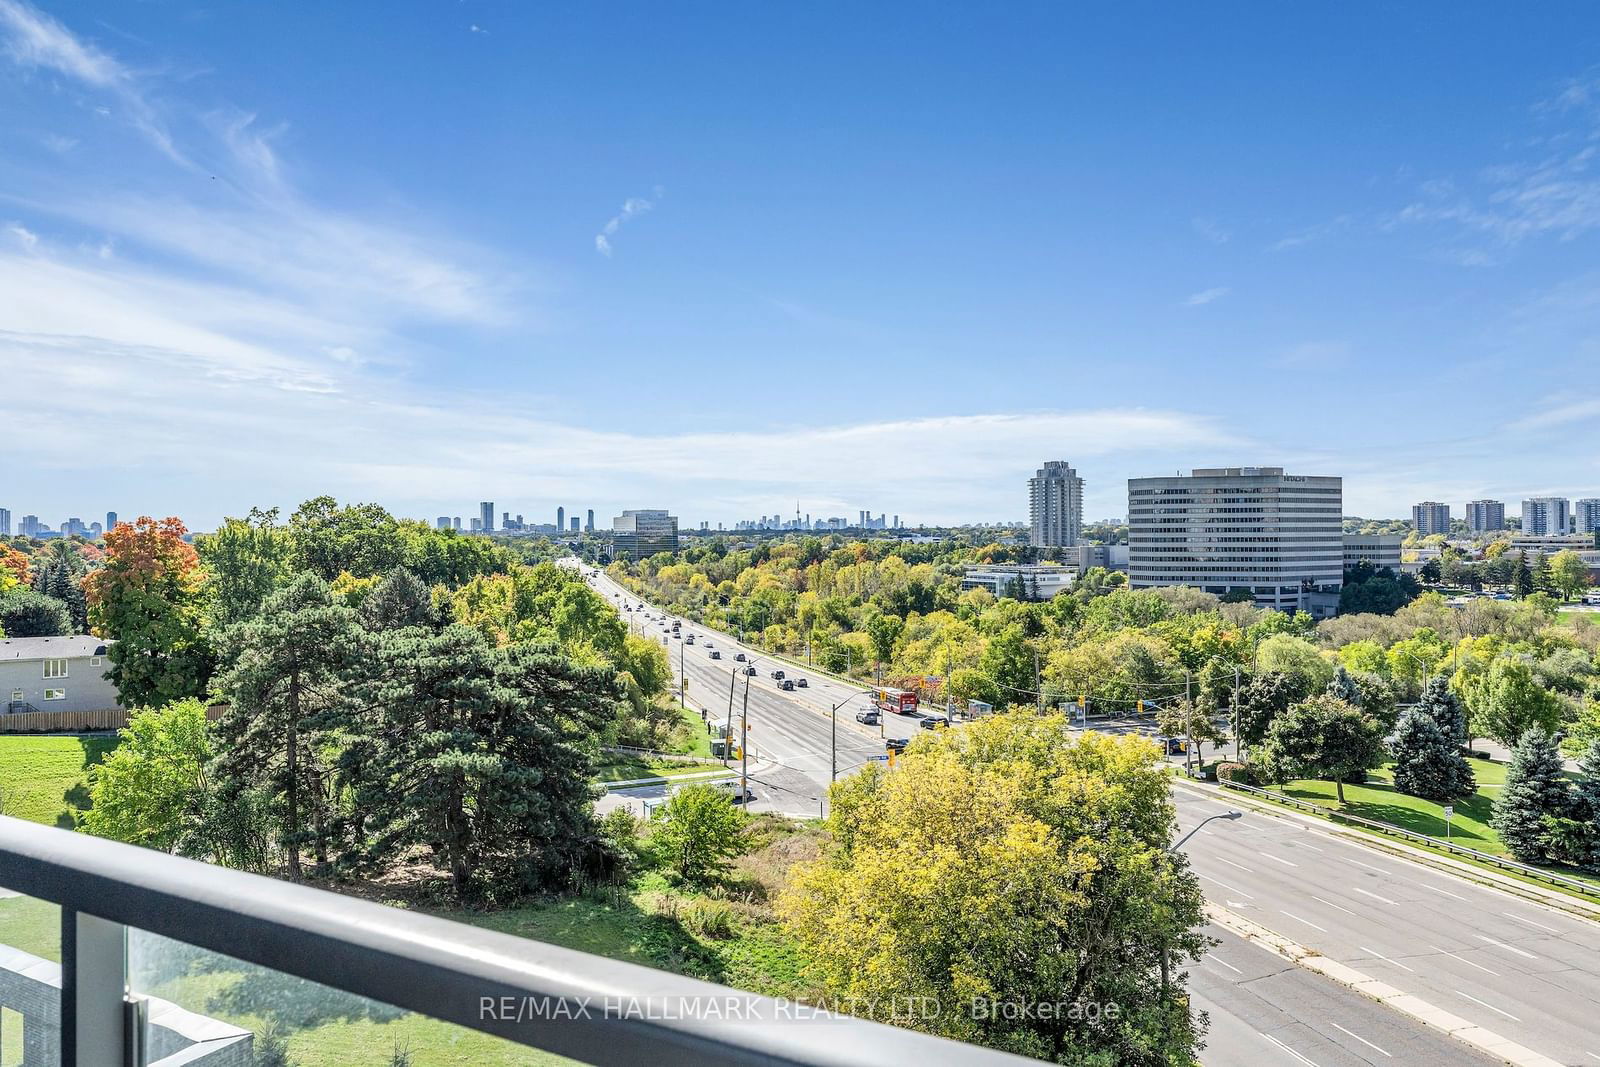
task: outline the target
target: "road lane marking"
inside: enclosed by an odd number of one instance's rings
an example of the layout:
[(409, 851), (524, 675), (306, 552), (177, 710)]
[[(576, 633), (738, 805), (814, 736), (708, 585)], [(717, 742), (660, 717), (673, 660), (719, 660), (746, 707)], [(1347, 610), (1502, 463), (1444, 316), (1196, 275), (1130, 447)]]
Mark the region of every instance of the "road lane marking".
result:
[(1427, 883), (1417, 883), (1424, 888), (1439, 894), (1447, 896), (1462, 902), (1468, 902), (1466, 898), (1459, 895)]
[(1327, 932), (1326, 929), (1304, 918), (1286, 910), (1279, 909), (1282, 914), (1322, 932)]
[(1271, 853), (1262, 851), (1260, 855), (1273, 860), (1291, 868), (1297, 868), (1299, 865), (1290, 861), (1277, 856)]
[(1392, 1058), (1391, 1053), (1362, 1037), (1336, 1023), (1329, 1023), (1342, 1032), (1368, 1046), (1386, 1057)]
[(1286, 1044), (1270, 1035), (1262, 1034), (1264, 1038), (1292, 1056), (1299, 1061), (1312, 1067), (1319, 1067), (1313, 1061), (1297, 1052)]
[(1296, 840), (1289, 843), (1295, 847), (1303, 847), (1319, 853), (1324, 853), (1324, 850), (1313, 845), (1308, 844), (1302, 841)]
[(1412, 973), (1416, 973), (1413, 969), (1408, 966), (1365, 946), (1358, 946), (1358, 949), (1408, 972)]
[(1461, 962), (1495, 976), (1500, 977), (1499, 973), (1455, 953), (1437, 946), (1429, 945), (1432, 950), (1451, 957)]
[(1254, 899), (1252, 895), (1240, 889), (1213, 877), (1200, 872), (1196, 872), (1200, 878), (1213, 882), (1227, 890), (1239, 894), (1247, 899)]
[(1207, 952), (1207, 958), (1237, 973), (1242, 974), (1242, 970), (1222, 960), (1214, 954)]
[(1457, 994), (1462, 997), (1498, 1013), (1505, 1017), (1513, 1021), (1522, 1022), (1519, 1018), (1488, 1003), (1461, 991), (1457, 990)]
[(1221, 861), (1248, 873), (1255, 873), (1252, 869), (1220, 856), (1216, 856), (1215, 858)]
[(1363, 889), (1358, 887), (1353, 887), (1353, 891), (1370, 897), (1390, 905), (1398, 905), (1398, 902), (1378, 894)]
[(1357, 917), (1355, 913), (1339, 905), (1318, 896), (1312, 895), (1313, 899), (1333, 909), (1353, 917)]
[(1387, 876), (1391, 873), (1382, 868), (1357, 860), (1353, 858), (1349, 858), (1349, 862), (1366, 868)]
[(1502, 914), (1513, 919), (1546, 931), (1555, 934), (1561, 932), (1554, 928), (1508, 911), (1502, 912)]
[(1539, 959), (1536, 955), (1484, 935), (1476, 934), (1475, 936), (1481, 940), (1530, 959)]

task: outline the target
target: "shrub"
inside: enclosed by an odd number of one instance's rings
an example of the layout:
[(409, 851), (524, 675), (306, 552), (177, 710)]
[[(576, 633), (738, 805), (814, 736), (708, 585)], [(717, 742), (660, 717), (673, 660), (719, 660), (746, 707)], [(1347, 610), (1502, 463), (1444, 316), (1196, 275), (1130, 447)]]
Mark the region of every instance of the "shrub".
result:
[(680, 920), (686, 929), (699, 936), (714, 939), (725, 939), (733, 936), (732, 912), (728, 904), (722, 901), (703, 897), (696, 897), (680, 912)]
[(1258, 784), (1257, 777), (1252, 768), (1246, 764), (1235, 762), (1219, 762), (1215, 768), (1215, 776), (1218, 781), (1254, 786)]

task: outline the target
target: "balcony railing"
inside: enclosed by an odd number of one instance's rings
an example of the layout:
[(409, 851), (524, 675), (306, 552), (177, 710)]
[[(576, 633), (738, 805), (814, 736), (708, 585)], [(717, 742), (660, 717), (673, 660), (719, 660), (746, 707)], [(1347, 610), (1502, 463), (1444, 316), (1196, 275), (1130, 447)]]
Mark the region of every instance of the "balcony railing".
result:
[[(595, 1064), (712, 1065), (977, 1065), (1023, 1064), (1035, 1061), (872, 1022), (834, 1015), (657, 970), (38, 824), (0, 816), (0, 887), (60, 905), (59, 1010), (33, 1024), (50, 1026), (62, 1067), (129, 1067), (198, 1061), (201, 1045), (173, 1055), (184, 1029), (215, 1022), (129, 992), (127, 932), (143, 931), (528, 1046)], [(217, 1054), (215, 1062), (250, 1062), (243, 1031), (233, 1031), (231, 1043), (244, 1058)], [(210, 1030), (213, 1054), (229, 1045), (230, 1033)], [(150, 1034), (160, 1025), (167, 1052)]]

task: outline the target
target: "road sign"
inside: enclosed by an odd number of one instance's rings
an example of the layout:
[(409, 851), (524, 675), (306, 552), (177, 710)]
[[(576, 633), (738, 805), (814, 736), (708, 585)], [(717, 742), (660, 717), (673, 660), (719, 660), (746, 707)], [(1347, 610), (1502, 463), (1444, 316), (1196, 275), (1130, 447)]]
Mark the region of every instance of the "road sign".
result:
[(886, 754), (884, 755), (879, 755), (870, 757), (870, 760), (887, 762), (890, 757)]
[(1448, 819), (1453, 815), (1453, 805), (1444, 805), (1442, 810), (1443, 812), (1443, 816)]

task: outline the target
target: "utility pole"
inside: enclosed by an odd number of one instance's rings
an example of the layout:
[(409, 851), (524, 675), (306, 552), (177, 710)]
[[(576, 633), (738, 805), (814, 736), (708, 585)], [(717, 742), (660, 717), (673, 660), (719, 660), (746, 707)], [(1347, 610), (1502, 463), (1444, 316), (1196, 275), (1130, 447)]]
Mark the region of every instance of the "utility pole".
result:
[(728, 701), (728, 712), (727, 723), (724, 738), (724, 765), (726, 766), (730, 758), (732, 738), (731, 729), (735, 688), (738, 680), (738, 673), (736, 669), (730, 673), (730, 689)]
[(680, 703), (686, 705), (686, 698), (687, 682), (685, 670), (685, 661), (684, 644), (681, 633), (679, 646), (680, 652)]
[(1230, 724), (1235, 735), (1235, 762), (1242, 762), (1239, 715), (1238, 704), (1239, 700), (1240, 674), (1239, 666), (1235, 663), (1233, 672), (1234, 676), (1232, 702), (1230, 710)]
[(1040, 659), (1038, 650), (1034, 648), (1036, 695), (1036, 714), (1042, 716), (1044, 708), (1043, 707), (1042, 676), (1040, 666)]
[(746, 673), (741, 716), (741, 774), (740, 803), (745, 805), (748, 801), (748, 717), (749, 677)]
[(1194, 746), (1192, 728), (1195, 709), (1192, 698), (1192, 672), (1186, 667), (1185, 672), (1185, 732), (1186, 736), (1185, 763), (1185, 771), (1192, 777), (1193, 772), (1191, 763)]

